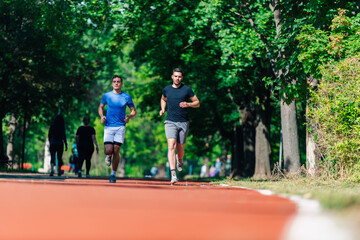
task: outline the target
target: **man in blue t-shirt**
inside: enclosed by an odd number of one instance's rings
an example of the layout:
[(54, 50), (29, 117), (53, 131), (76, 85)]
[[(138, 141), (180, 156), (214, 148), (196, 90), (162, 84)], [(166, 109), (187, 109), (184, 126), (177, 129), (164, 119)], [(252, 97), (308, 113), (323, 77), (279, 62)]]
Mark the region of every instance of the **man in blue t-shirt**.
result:
[[(112, 168), (112, 172), (110, 178), (110, 183), (116, 183), (116, 171), (118, 167), (120, 160), (120, 146), (124, 143), (125, 131), (125, 126), (128, 121), (136, 115), (136, 111), (131, 97), (127, 94), (121, 90), (123, 84), (123, 80), (119, 75), (114, 75), (112, 79), (112, 84), (113, 90), (104, 94), (98, 109), (99, 114), (101, 119), (101, 123), (105, 123), (104, 136), (104, 145), (105, 149), (104, 151), (106, 155), (105, 162), (107, 166), (111, 166), (111, 159), (113, 155)], [(130, 108), (131, 113), (128, 115), (126, 115), (126, 105)], [(103, 111), (106, 104), (107, 106), (107, 112), (105, 117)]]
[[(189, 121), (187, 109), (189, 107), (196, 108), (200, 107), (200, 103), (198, 99), (191, 88), (183, 84), (182, 85), (183, 74), (181, 69), (175, 68), (171, 77), (173, 82), (164, 88), (161, 99), (161, 109), (159, 113), (161, 117), (165, 112), (165, 108), (167, 104), (167, 115), (165, 123), (165, 132), (168, 144), (168, 158), (171, 174), (171, 184), (178, 182), (175, 167), (175, 159), (178, 171), (182, 171), (183, 167), (183, 163), (182, 160), (184, 155), (184, 151), (187, 133), (189, 128)], [(190, 98), (192, 102), (188, 102)]]

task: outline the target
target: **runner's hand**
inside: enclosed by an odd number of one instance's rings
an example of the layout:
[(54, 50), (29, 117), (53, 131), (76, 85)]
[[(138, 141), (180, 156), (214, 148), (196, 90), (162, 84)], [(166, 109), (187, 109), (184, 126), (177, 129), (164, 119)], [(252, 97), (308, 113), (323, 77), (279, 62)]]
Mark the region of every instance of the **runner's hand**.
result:
[(130, 119), (130, 115), (126, 115), (126, 119), (123, 120), (127, 123), (128, 123)]
[(182, 102), (178, 105), (182, 108), (187, 108), (189, 106), (187, 102)]
[(103, 116), (101, 119), (101, 123), (105, 123), (106, 119), (106, 116)]
[(159, 115), (161, 116), (166, 112), (164, 110), (160, 110)]

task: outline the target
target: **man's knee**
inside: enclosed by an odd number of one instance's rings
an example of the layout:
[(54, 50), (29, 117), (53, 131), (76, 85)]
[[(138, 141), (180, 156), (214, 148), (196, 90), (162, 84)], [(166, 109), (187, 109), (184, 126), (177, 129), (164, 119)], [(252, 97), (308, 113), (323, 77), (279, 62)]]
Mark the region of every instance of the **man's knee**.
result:
[(106, 144), (104, 147), (104, 153), (107, 155), (111, 155), (113, 152), (113, 145), (109, 144)]
[(177, 146), (177, 145), (176, 141), (169, 141), (168, 144), (168, 149), (171, 150), (175, 150)]
[(118, 145), (114, 145), (114, 146), (113, 150), (114, 154), (119, 154), (120, 150), (120, 147), (122, 146)]

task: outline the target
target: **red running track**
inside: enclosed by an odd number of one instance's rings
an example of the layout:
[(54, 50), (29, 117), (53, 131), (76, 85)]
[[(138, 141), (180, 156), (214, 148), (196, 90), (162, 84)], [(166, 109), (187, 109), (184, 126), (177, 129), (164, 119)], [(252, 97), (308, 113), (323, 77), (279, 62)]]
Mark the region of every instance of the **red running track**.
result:
[(117, 180), (117, 184), (110, 184), (106, 179), (61, 179), (43, 180), (35, 179), (0, 179), (0, 239), (8, 240), (15, 239), (39, 240), (60, 239), (107, 239), (157, 239), (188, 239), (221, 240), (225, 239), (264, 240), (280, 239), (287, 223), (296, 212), (296, 207), (294, 203), (286, 199), (276, 196), (265, 196), (256, 191), (230, 187), (214, 186), (205, 182), (182, 182), (174, 187), (163, 181), (131, 180)]

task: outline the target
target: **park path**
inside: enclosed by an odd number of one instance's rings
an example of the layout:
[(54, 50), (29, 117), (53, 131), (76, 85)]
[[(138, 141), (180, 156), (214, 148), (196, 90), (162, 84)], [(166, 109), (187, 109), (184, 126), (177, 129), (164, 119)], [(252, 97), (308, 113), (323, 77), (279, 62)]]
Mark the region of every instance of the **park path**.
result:
[(34, 239), (38, 240), (65, 239), (104, 239), (108, 240), (113, 239), (202, 239), (206, 240), (217, 239), (272, 240), (281, 239), (286, 226), (296, 212), (296, 205), (289, 200), (276, 196), (265, 196), (256, 191), (230, 187), (215, 186), (207, 182), (182, 181), (177, 185), (171, 186), (168, 181), (154, 181), (134, 179), (118, 179), (116, 184), (110, 184), (107, 179), (45, 178), (14, 178), (8, 177), (4, 178), (0, 177), (0, 239)]

